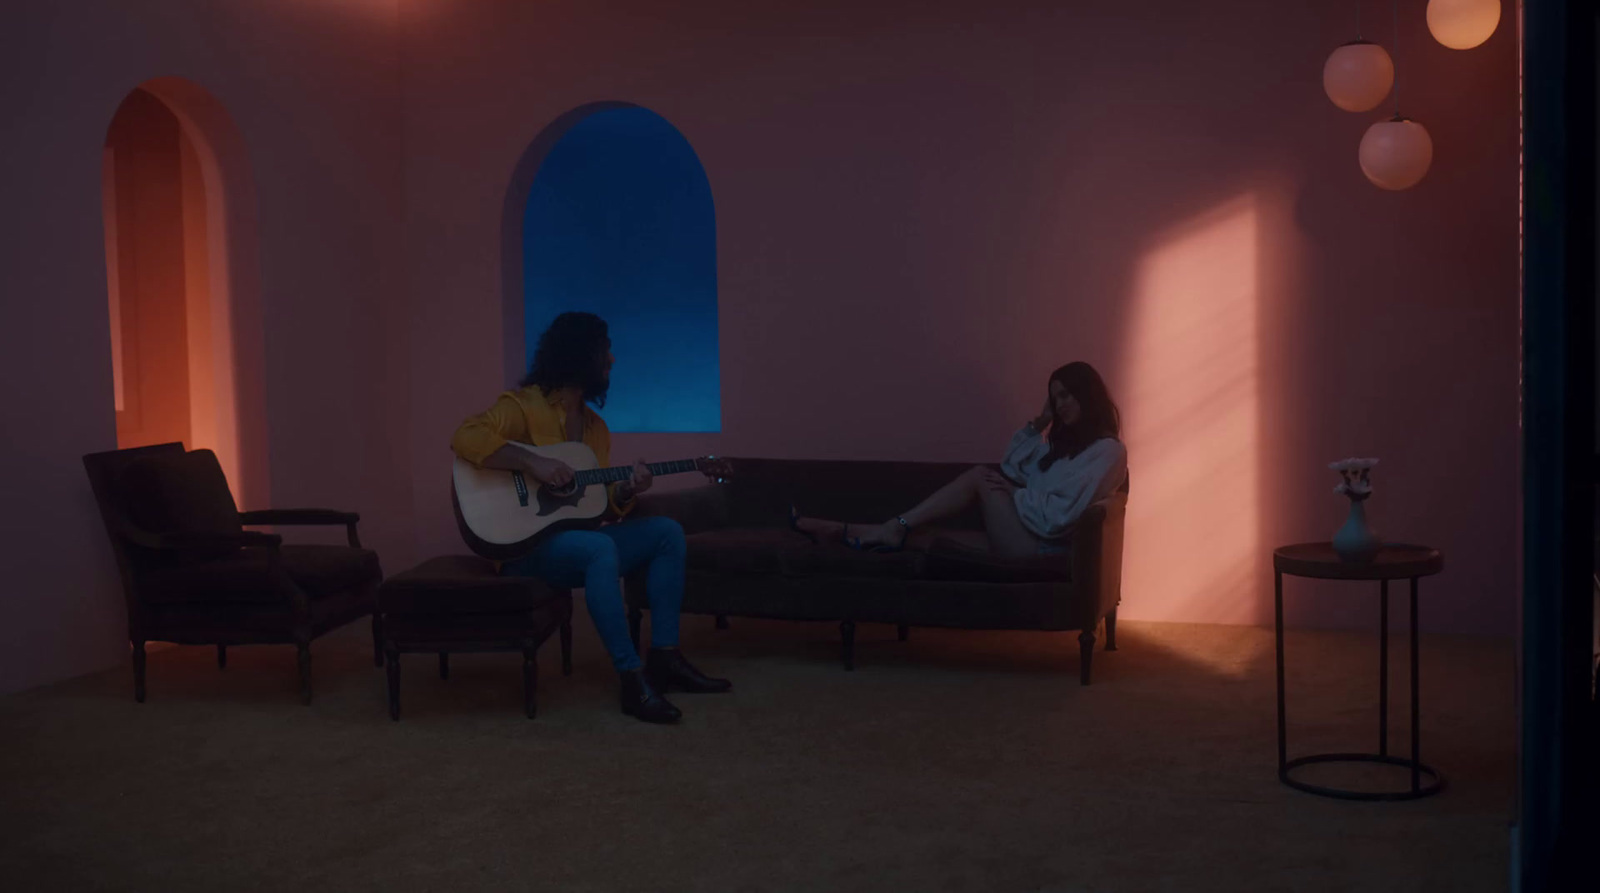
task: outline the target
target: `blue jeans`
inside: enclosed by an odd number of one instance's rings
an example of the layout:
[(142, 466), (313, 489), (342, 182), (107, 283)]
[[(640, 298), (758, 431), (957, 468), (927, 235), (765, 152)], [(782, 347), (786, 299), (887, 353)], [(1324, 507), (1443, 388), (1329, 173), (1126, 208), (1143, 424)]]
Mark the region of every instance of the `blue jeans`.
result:
[(686, 545), (683, 529), (677, 522), (664, 516), (625, 521), (590, 531), (564, 531), (545, 538), (531, 554), (504, 564), (501, 574), (538, 577), (555, 587), (566, 589), (584, 588), (587, 610), (618, 672), (640, 669), (642, 663), (629, 634), (620, 578), (646, 565), (651, 617), (651, 647), (675, 647), (678, 643), (680, 609), (684, 590)]

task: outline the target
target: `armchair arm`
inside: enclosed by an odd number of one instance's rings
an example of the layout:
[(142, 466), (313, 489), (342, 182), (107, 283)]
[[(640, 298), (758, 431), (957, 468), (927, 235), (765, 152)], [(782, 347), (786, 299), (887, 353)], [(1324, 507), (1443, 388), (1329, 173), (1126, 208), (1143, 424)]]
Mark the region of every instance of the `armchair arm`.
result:
[(252, 531), (243, 531), (238, 533), (213, 533), (169, 532), (157, 534), (145, 534), (153, 539), (151, 547), (166, 550), (211, 549), (233, 547), (258, 547), (276, 550), (282, 543), (282, 536)]
[(726, 526), (728, 514), (725, 489), (722, 485), (706, 485), (688, 489), (661, 493), (650, 492), (640, 496), (631, 517), (666, 516), (678, 521), (683, 527), (686, 534), (694, 534)]
[(345, 526), (350, 546), (357, 549), (361, 546), (356, 527), (360, 519), (359, 514), (319, 508), (298, 508), (294, 509), (267, 509), (240, 513), (240, 523), (247, 526), (267, 525), (274, 526)]

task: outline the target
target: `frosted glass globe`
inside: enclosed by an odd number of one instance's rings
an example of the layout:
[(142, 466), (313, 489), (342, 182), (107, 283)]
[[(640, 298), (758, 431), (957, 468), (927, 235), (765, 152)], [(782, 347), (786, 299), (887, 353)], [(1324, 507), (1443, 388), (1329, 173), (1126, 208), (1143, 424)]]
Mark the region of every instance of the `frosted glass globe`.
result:
[(1398, 117), (1375, 123), (1367, 131), (1359, 146), (1359, 164), (1369, 180), (1379, 187), (1390, 190), (1404, 190), (1417, 184), (1427, 172), (1431, 164), (1433, 151), (1431, 139), (1423, 125), (1411, 120)]
[(1389, 93), (1394, 83), (1394, 67), (1390, 56), (1384, 48), (1374, 43), (1358, 40), (1343, 45), (1334, 50), (1325, 63), (1323, 77), (1325, 92), (1338, 108), (1352, 112), (1365, 112), (1377, 107)]
[(1430, 0), (1425, 13), (1430, 32), (1444, 46), (1455, 49), (1471, 49), (1484, 43), (1495, 31), (1501, 16), (1501, 0)]

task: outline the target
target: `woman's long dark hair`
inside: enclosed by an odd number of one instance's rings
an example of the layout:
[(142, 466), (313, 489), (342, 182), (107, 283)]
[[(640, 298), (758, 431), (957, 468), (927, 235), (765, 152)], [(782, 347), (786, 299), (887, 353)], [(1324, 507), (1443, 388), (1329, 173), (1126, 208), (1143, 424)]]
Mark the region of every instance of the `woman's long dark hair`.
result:
[(1049, 433), (1050, 451), (1039, 462), (1040, 471), (1048, 470), (1058, 459), (1075, 457), (1090, 445), (1102, 438), (1120, 438), (1120, 413), (1099, 373), (1087, 362), (1072, 362), (1054, 371), (1050, 377), (1050, 383), (1059, 381), (1081, 406), (1078, 420), (1072, 425), (1053, 424)]
[(608, 326), (599, 316), (584, 312), (565, 312), (556, 317), (540, 337), (529, 372), (521, 382), (522, 387), (537, 386), (546, 393), (568, 387), (577, 387), (582, 391), (585, 400), (600, 408), (604, 407), (609, 383), (602, 362), (609, 342)]

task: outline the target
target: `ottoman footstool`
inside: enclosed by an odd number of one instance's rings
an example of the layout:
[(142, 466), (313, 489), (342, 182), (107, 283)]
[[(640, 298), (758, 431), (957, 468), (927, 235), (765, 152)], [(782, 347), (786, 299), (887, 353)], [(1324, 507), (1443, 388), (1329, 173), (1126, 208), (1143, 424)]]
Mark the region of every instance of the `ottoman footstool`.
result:
[(570, 590), (554, 589), (538, 579), (498, 575), (492, 562), (475, 556), (463, 555), (433, 558), (412, 569), (383, 581), (377, 597), (379, 637), (387, 668), (390, 716), (399, 720), (400, 653), (438, 653), (441, 678), (448, 678), (448, 655), (453, 652), (522, 652), (523, 658), (525, 715), (534, 718), (537, 675), (536, 652), (553, 633), (560, 632), (563, 675), (571, 674), (571, 626), (572, 600)]

